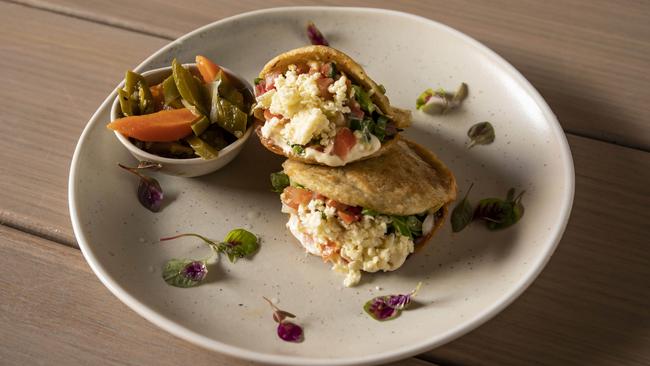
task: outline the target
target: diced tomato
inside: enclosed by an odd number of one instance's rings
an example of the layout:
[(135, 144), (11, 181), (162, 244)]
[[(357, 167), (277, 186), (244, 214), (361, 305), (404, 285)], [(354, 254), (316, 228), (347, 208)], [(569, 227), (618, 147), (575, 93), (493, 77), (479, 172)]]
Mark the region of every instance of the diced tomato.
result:
[(334, 242), (328, 241), (327, 244), (320, 244), (320, 246), (322, 258), (324, 262), (333, 261), (338, 255), (340, 251), (340, 249)]
[(359, 221), (361, 217), (352, 213), (344, 211), (338, 211), (337, 214), (339, 218), (347, 224), (350, 224)]
[(351, 111), (351, 115), (356, 118), (360, 120), (364, 118), (364, 113), (362, 109), (361, 111), (360, 104), (354, 99), (350, 99), (348, 105)]
[(313, 199), (324, 201), (328, 200), (327, 199), (326, 197), (318, 193), (314, 193)]
[(356, 139), (354, 135), (350, 129), (346, 127), (339, 129), (335, 138), (334, 143), (333, 149), (333, 153), (339, 157), (344, 160), (347, 156), (349, 152), (356, 143)]
[(344, 204), (332, 199), (328, 199), (326, 202), (326, 204), (327, 206), (335, 208), (337, 211), (340, 210), (345, 210), (347, 207), (348, 206)]
[(296, 65), (296, 73), (299, 74), (303, 74), (309, 72), (310, 69), (308, 65), (304, 63), (300, 63)]
[(259, 96), (265, 93), (266, 91), (265, 80), (260, 80), (255, 86), (255, 95), (258, 96)]
[(283, 119), (283, 116), (280, 114), (274, 114), (269, 111), (271, 110), (265, 109), (264, 112), (264, 116), (267, 121), (270, 120), (275, 117), (281, 120)]
[(275, 89), (275, 84), (274, 86), (275, 79), (281, 74), (277, 72), (273, 72), (275, 73), (268, 74), (266, 75), (264, 80), (265, 86), (265, 92), (270, 90)]
[(351, 223), (359, 221), (361, 217), (361, 207), (350, 206), (334, 200), (329, 198), (326, 202), (327, 206), (335, 208), (337, 213), (338, 217), (342, 220), (347, 224), (351, 224)]
[(331, 77), (332, 75), (332, 64), (329, 62), (323, 64), (320, 69), (321, 74), (325, 77)]
[(283, 203), (290, 207), (294, 209), (298, 209), (299, 205), (307, 205), (312, 199), (314, 195), (312, 191), (305, 189), (289, 186), (284, 189), (282, 196)]
[(328, 87), (333, 84), (334, 80), (330, 78), (320, 78), (316, 80), (317, 85), (319, 89), (319, 93), (321, 97), (326, 100), (331, 100), (333, 96), (328, 90)]
[(362, 207), (354, 206), (348, 206), (348, 207), (346, 211), (352, 214), (356, 215), (360, 215), (362, 211)]

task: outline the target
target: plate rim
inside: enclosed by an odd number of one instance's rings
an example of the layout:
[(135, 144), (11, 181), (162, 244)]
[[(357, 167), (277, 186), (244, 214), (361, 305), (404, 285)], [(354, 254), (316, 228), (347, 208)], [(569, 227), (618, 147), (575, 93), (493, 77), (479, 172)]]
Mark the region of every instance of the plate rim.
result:
[(81, 222), (78, 216), (76, 193), (77, 168), (81, 159), (80, 151), (90, 132), (101, 114), (109, 112), (111, 103), (116, 94), (115, 88), (93, 114), (87, 123), (77, 142), (71, 163), (68, 184), (68, 204), (74, 234), (84, 257), (94, 273), (113, 295), (138, 314), (160, 328), (177, 337), (210, 350), (220, 352), (233, 357), (280, 365), (369, 365), (399, 360), (425, 352), (452, 341), (475, 329), (492, 318), (508, 306), (528, 288), (545, 267), (558, 245), (566, 228), (572, 208), (575, 191), (575, 176), (573, 160), (566, 136), (559, 123), (557, 118), (541, 95), (523, 75), (507, 61), (482, 43), (460, 31), (440, 22), (417, 15), (396, 10), (368, 7), (322, 6), (288, 6), (261, 9), (238, 14), (215, 21), (195, 29), (168, 43), (141, 62), (134, 70), (139, 71), (154, 58), (187, 39), (210, 28), (249, 17), (262, 16), (266, 14), (287, 11), (304, 11), (333, 10), (347, 12), (362, 12), (404, 17), (417, 22), (422, 22), (458, 37), (462, 41), (487, 57), (517, 83), (537, 105), (560, 145), (560, 152), (564, 173), (564, 191), (559, 223), (550, 235), (542, 255), (538, 256), (523, 276), (491, 305), (456, 326), (433, 338), (428, 338), (415, 344), (367, 356), (331, 359), (284, 355), (260, 352), (227, 344), (197, 333), (190, 329), (174, 322), (146, 306), (121, 287), (118, 283), (103, 267), (94, 255), (91, 245), (84, 235)]

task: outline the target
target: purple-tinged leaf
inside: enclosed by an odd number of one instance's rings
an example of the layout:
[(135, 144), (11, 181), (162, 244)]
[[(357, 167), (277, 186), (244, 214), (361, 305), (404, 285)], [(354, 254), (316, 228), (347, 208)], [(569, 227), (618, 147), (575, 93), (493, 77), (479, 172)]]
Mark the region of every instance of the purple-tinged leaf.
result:
[(146, 176), (138, 171), (141, 169), (153, 169), (158, 170), (162, 167), (160, 164), (148, 162), (141, 162), (136, 168), (128, 167), (118, 163), (118, 166), (134, 174), (140, 178), (137, 195), (139, 201), (144, 207), (153, 212), (157, 212), (160, 211), (164, 195), (161, 187), (158, 181), (154, 178)]
[(203, 236), (193, 233), (186, 233), (160, 239), (160, 241), (166, 241), (188, 236), (196, 237), (202, 240), (216, 252), (226, 254), (231, 262), (235, 262), (239, 258), (243, 258), (251, 255), (259, 248), (258, 237), (248, 231), (243, 229), (234, 229), (227, 234), (223, 242), (216, 242)]
[(383, 321), (393, 319), (400, 315), (401, 310), (399, 310), (389, 306), (386, 301), (388, 297), (386, 296), (379, 296), (381, 297), (376, 297), (368, 301), (364, 306), (364, 311), (376, 320)]
[(284, 321), (279, 323), (277, 329), (277, 333), (280, 338), (285, 341), (290, 342), (298, 342), (296, 343), (302, 342), (303, 338), (303, 332), (302, 328), (298, 325), (294, 323), (288, 321)]
[(158, 181), (153, 178), (147, 177), (143, 177), (140, 181), (138, 189), (138, 199), (141, 204), (146, 208), (153, 212), (157, 212), (160, 211), (162, 203), (164, 196), (162, 189)]
[(208, 271), (205, 261), (201, 261), (186, 259), (172, 259), (166, 263), (163, 269), (162, 276), (166, 283), (172, 286), (184, 288), (198, 286), (205, 278)]
[(206, 278), (207, 272), (207, 268), (204, 262), (198, 261), (193, 261), (185, 266), (181, 272), (181, 274), (190, 279), (194, 281), (201, 281)]
[(265, 297), (263, 297), (269, 304), (273, 310), (273, 318), (276, 323), (278, 323), (277, 332), (278, 336), (283, 340), (289, 342), (301, 342), (303, 339), (303, 332), (302, 328), (298, 325), (285, 319), (287, 318), (295, 318), (295, 315), (286, 311), (279, 309), (272, 301)]
[(314, 23), (310, 21), (307, 26), (307, 34), (312, 45), (320, 45), (329, 46), (329, 42), (327, 41), (323, 35), (315, 25)]
[(376, 297), (366, 302), (363, 307), (364, 311), (374, 319), (380, 321), (384, 321), (393, 319), (399, 316), (402, 310), (405, 310), (411, 302), (413, 296), (415, 296), (421, 287), (421, 282), (417, 286), (413, 291), (408, 294), (401, 294), (382, 296)]

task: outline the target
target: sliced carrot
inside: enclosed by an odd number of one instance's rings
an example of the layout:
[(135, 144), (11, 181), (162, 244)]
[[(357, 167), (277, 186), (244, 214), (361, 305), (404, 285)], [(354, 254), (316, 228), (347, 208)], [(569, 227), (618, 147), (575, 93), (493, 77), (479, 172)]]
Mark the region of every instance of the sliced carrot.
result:
[(191, 124), (197, 118), (191, 111), (186, 108), (180, 109), (164, 110), (150, 114), (120, 118), (108, 124), (108, 128), (119, 132), (128, 137), (132, 137), (142, 141), (161, 142), (169, 142), (176, 141), (189, 135), (192, 133)]
[(154, 103), (154, 111), (159, 111), (163, 109), (164, 103), (164, 97), (162, 87), (162, 83), (158, 84), (150, 87), (150, 92), (151, 92)]
[(198, 70), (200, 73), (204, 81), (207, 83), (214, 81), (218, 74), (221, 70), (221, 68), (213, 62), (204, 56), (198, 54), (195, 59), (197, 66)]

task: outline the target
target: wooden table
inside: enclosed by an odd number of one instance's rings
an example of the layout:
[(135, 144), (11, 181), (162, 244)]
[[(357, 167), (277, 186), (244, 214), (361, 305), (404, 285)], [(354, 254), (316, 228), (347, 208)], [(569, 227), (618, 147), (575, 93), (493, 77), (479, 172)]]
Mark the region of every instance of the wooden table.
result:
[[(396, 364), (403, 365), (584, 365), (650, 365), (650, 24), (650, 4), (642, 1), (494, 1), (478, 3), (471, 1), (324, 1), (295, 1), (301, 5), (317, 4), (386, 7), (418, 14), (448, 24), (480, 40), (507, 59), (529, 79), (549, 103), (565, 129), (575, 162), (576, 192), (572, 218), (557, 251), (548, 266), (528, 291), (496, 318), (471, 333), (447, 345)], [(67, 207), (67, 180), (73, 148), (88, 118), (119, 80), (119, 75), (171, 40), (199, 26), (227, 16), (264, 7), (290, 5), (289, 1), (241, 0), (237, 2), (196, 1), (190, 6), (181, 1), (159, 0), (92, 2), (84, 0), (0, 0), (0, 81), (0, 132), (2, 136), (0, 174), (0, 259), (0, 363), (10, 365), (55, 364), (175, 365), (190, 361), (195, 365), (242, 365), (248, 363), (204, 350), (163, 332), (128, 309), (106, 290), (92, 273), (76, 247)]]

